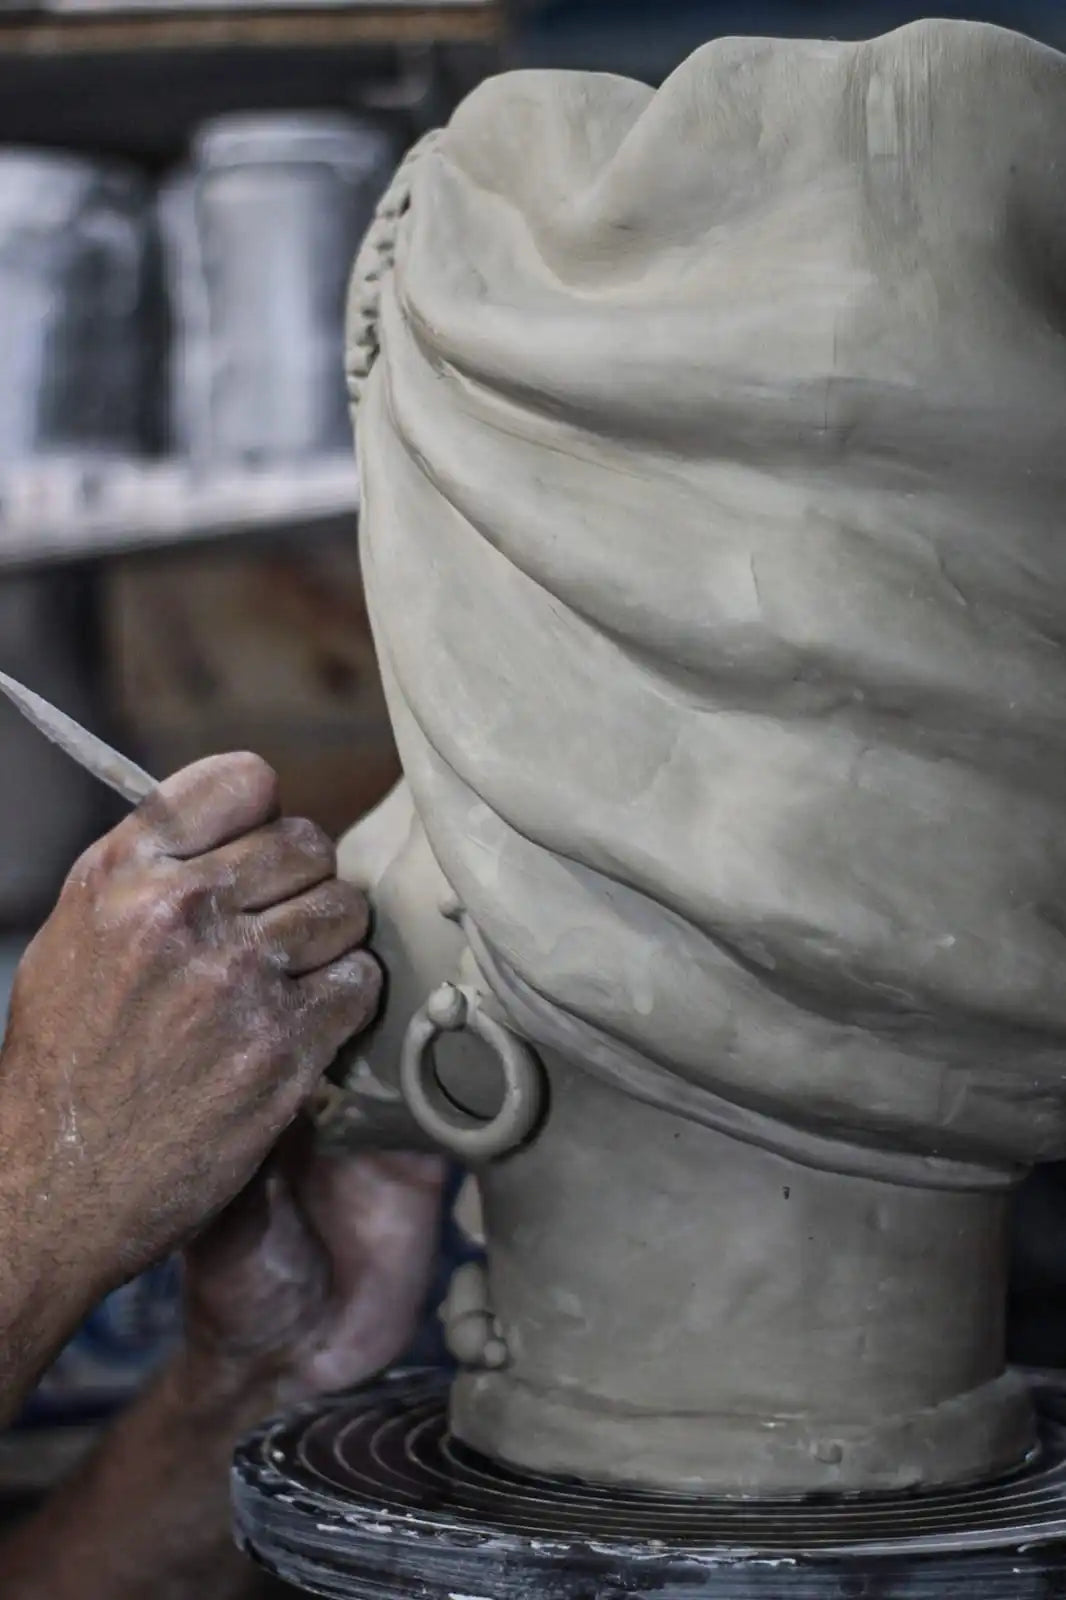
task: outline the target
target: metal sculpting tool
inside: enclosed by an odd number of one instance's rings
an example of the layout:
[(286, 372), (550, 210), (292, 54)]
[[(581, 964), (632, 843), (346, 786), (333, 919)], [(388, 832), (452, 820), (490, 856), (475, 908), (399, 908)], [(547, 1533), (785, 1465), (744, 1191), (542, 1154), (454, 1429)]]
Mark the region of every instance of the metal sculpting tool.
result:
[(0, 672), (0, 689), (30, 723), (85, 770), (133, 804), (138, 804), (157, 788), (157, 781), (131, 760), (114, 749), (49, 702), (4, 673)]

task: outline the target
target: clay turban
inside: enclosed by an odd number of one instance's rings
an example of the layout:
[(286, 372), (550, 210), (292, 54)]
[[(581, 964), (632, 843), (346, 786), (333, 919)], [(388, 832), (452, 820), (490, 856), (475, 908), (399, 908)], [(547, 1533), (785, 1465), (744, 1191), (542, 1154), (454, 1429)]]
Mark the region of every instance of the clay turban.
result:
[(468, 933), (484, 977), (517, 1027), (647, 1100), (828, 1163), (856, 1143), (924, 1162), (999, 1167), (1066, 1152), (1066, 57), (1000, 29), (938, 21), (862, 44), (723, 39), (698, 52), (658, 91), (613, 77), (527, 71), (488, 82), (409, 163), (356, 273), (350, 363), (364, 493), (362, 538), (369, 602), (403, 765), (435, 856), (466, 909)]

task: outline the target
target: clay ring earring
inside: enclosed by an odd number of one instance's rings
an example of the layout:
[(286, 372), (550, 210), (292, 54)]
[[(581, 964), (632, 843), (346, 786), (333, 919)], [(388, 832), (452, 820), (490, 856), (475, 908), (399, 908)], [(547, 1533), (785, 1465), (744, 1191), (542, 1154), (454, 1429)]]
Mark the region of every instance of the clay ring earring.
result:
[[(433, 992), (409, 1023), (401, 1051), (400, 1084), (408, 1110), (423, 1132), (436, 1144), (466, 1163), (475, 1164), (495, 1159), (522, 1144), (536, 1124), (546, 1099), (543, 1070), (532, 1050), (511, 1031), (486, 1013), (475, 990), (445, 984)], [(441, 1088), (433, 1059), (433, 1043), (442, 1034), (467, 1028), (493, 1050), (503, 1079), (503, 1095), (499, 1109), (489, 1120), (481, 1120), (453, 1108)]]

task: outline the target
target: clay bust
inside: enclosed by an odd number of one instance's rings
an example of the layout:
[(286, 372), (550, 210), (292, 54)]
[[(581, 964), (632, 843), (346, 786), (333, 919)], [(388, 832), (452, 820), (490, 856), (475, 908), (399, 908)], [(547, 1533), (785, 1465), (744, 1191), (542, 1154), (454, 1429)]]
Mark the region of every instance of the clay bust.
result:
[[(516, 1145), (476, 1165), (488, 1244), (490, 1305), (452, 1396), (455, 1431), (486, 1453), (538, 1469), (728, 1494), (879, 1490), (960, 1481), (1011, 1468), (1033, 1447), (1028, 1391), (1003, 1358), (1005, 1240), (1012, 1187), (1031, 1164), (1066, 1152), (1066, 546), (1064, 536), (1066, 58), (1001, 29), (936, 21), (863, 44), (724, 39), (697, 53), (659, 91), (607, 76), (523, 72), (486, 83), (402, 169), (357, 266), (351, 321), (366, 588), (406, 784), (345, 843), (348, 870), (370, 887), (391, 984), (385, 1018), (352, 1075), (336, 1136), (357, 1127), (359, 1096), (395, 1092), (405, 1033), (434, 987), (448, 981), (535, 1060), (548, 1090)], [(485, 1029), (455, 1034), (439, 1070), (453, 1101), (485, 1114)]]

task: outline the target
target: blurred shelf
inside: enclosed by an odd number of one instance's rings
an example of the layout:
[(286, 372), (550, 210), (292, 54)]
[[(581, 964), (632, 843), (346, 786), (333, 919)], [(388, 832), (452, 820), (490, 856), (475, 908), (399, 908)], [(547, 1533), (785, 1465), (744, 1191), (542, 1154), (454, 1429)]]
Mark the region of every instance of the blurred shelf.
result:
[(182, 158), (193, 129), (206, 119), (229, 112), (306, 110), (313, 107), (386, 114), (408, 140), (446, 114), (473, 84), (499, 67), (506, 39), (504, 0), (254, 0), (199, 0), (194, 6), (143, 0), (134, 8), (114, 0), (99, 5), (62, 0), (67, 9), (13, 9), (0, 2), (0, 143), (78, 149), (128, 159), (158, 172)]
[(0, 15), (70, 18), (133, 16), (171, 16), (217, 12), (244, 13), (330, 11), (336, 13), (362, 13), (387, 11), (396, 14), (420, 12), (442, 14), (461, 11), (489, 13), (496, 8), (496, 0), (42, 0), (38, 3), (12, 4), (0, 0)]
[(44, 465), (0, 474), (0, 571), (24, 570), (127, 553), (169, 549), (190, 544), (301, 531), (305, 534), (349, 530), (354, 538), (359, 488), (353, 461), (346, 455), (314, 462), (268, 468), (198, 473), (182, 462)]
[(134, 6), (111, 0), (68, 0), (58, 4), (22, 9), (0, 7), (0, 54), (19, 57), (96, 55), (241, 47), (261, 50), (321, 48), (325, 46), (491, 42), (503, 35), (503, 9), (500, 0), (305, 0), (197, 0), (195, 6), (142, 0)]

